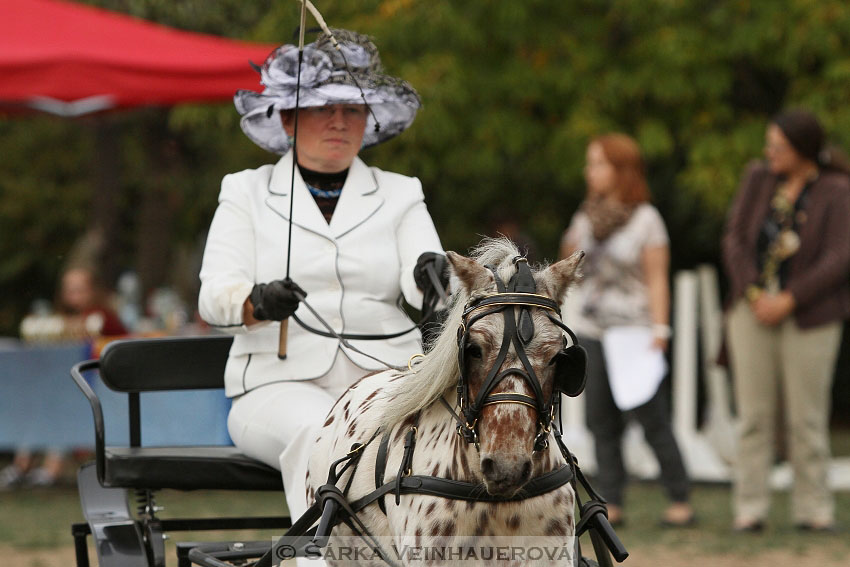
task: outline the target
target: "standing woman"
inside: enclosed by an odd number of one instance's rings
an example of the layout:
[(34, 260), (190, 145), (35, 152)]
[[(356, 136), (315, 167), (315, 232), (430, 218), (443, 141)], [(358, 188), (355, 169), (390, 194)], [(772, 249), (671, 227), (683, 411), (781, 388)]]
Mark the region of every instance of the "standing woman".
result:
[[(608, 502), (609, 519), (614, 525), (623, 521), (623, 497), (626, 475), (622, 454), (622, 436), (629, 417), (637, 419), (660, 465), (662, 483), (671, 502), (661, 519), (662, 525), (683, 526), (693, 523), (694, 513), (689, 503), (689, 480), (671, 427), (666, 391), (658, 386), (667, 371), (663, 355), (672, 332), (669, 323), (669, 241), (663, 219), (650, 203), (643, 162), (637, 143), (627, 135), (616, 133), (601, 136), (591, 141), (587, 148), (585, 172), (588, 195), (562, 238), (561, 258), (580, 248), (586, 252), (580, 294), (584, 301), (581, 316), (574, 325), (588, 353), (588, 378), (585, 393), (588, 427), (594, 436), (599, 492)], [(628, 351), (636, 358), (627, 361), (614, 355)], [(646, 372), (638, 372), (640, 365)]]
[(850, 314), (850, 182), (842, 155), (826, 149), (823, 129), (811, 113), (797, 110), (777, 115), (766, 128), (765, 163), (751, 164), (746, 171), (728, 218), (723, 238), (723, 260), (730, 284), (731, 307), (727, 319), (728, 348), (734, 376), (739, 432), (733, 494), (734, 528), (740, 531), (761, 531), (769, 509), (769, 475), (773, 460), (775, 414), (780, 391), (784, 403), (794, 480), (792, 502), (794, 523), (799, 529), (830, 530), (834, 527), (834, 501), (827, 484), (827, 469), (830, 456), (828, 432), (831, 384), (844, 321)]
[[(231, 439), (244, 453), (281, 470), (290, 514), (296, 519), (307, 507), (305, 480), (308, 460), (318, 431), (339, 394), (364, 375), (387, 364), (403, 366), (422, 349), (419, 333), (400, 305), (402, 299), (419, 308), (427, 279), (422, 277), (423, 266), (433, 261), (439, 270), (444, 256), (418, 179), (369, 167), (357, 156), (361, 148), (381, 143), (401, 133), (412, 123), (421, 101), (408, 83), (384, 74), (375, 45), (365, 35), (343, 30), (333, 30), (341, 49), (334, 48), (327, 34), (304, 47), (298, 114), (295, 109), (299, 49), (285, 44), (271, 53), (260, 71), (264, 92), (241, 91), (234, 97), (243, 130), (258, 146), (283, 156), (277, 163), (225, 176), (208, 237), (201, 272), (199, 311), (204, 320), (235, 334), (225, 372), (226, 395), (234, 399), (227, 423)], [(307, 327), (325, 332), (325, 327), (300, 300), (301, 296), (336, 332), (348, 337), (346, 345), (336, 337), (307, 331)], [(279, 358), (280, 321), (289, 320), (287, 358)], [(382, 340), (365, 340), (363, 335), (393, 335)], [(297, 138), (292, 148), (297, 116)]]

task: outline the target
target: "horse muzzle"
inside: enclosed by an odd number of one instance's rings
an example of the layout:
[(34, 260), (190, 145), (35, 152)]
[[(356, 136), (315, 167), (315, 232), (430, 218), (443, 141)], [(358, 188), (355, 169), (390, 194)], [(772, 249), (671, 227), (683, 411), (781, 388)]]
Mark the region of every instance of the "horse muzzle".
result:
[(489, 494), (496, 496), (511, 497), (518, 491), (530, 480), (533, 467), (532, 459), (526, 455), (500, 455), (491, 453), (481, 454), (480, 465), (486, 488)]

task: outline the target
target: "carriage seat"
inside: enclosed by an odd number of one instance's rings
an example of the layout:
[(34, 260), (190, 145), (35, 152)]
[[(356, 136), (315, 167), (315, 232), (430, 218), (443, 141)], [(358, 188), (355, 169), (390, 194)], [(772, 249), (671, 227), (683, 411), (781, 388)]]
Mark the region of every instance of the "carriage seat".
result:
[[(108, 488), (193, 490), (202, 489), (282, 491), (283, 487), (280, 472), (243, 454), (234, 446), (156, 447), (141, 446), (140, 393), (147, 392), (223, 388), (223, 376), (232, 336), (214, 336), (126, 339), (108, 343), (99, 360), (89, 360), (75, 365), (71, 372), (73, 379), (86, 396), (92, 408), (95, 426), (95, 446), (97, 478), (101, 485)], [(103, 383), (112, 390), (127, 394), (130, 438), (129, 447), (105, 446), (105, 425), (100, 401), (82, 374), (96, 369)], [(190, 419), (192, 408), (187, 408), (186, 414)]]
[(167, 489), (188, 490), (202, 489), (225, 490), (258, 490), (279, 491), (283, 489), (280, 472), (243, 454), (234, 447), (205, 446), (201, 447), (109, 447), (105, 449), (105, 474), (101, 482), (102, 486), (141, 489)]

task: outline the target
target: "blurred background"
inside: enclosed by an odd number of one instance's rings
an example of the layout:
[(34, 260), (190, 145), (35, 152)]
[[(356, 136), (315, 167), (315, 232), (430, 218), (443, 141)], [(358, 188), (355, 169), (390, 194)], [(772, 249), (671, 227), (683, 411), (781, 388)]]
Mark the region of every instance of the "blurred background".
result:
[[(389, 72), (406, 78), (420, 92), (424, 105), (411, 129), (397, 140), (362, 152), (367, 163), (421, 178), (429, 207), (446, 249), (465, 251), (483, 235), (512, 232), (533, 243), (537, 260), (555, 259), (561, 234), (584, 194), (582, 170), (587, 139), (610, 130), (635, 135), (647, 158), (652, 195), (672, 237), (672, 272), (719, 261), (719, 231), (744, 164), (761, 155), (766, 120), (783, 107), (804, 106), (818, 114), (834, 143), (850, 149), (850, 5), (841, 0), (801, 0), (688, 2), (669, 0), (498, 1), (328, 0), (318, 6), (331, 26), (351, 28), (373, 35)], [(177, 326), (194, 320), (200, 258), (223, 174), (275, 161), (242, 134), (231, 102), (105, 111), (75, 118), (5, 111), (0, 119), (0, 336), (18, 336), (21, 322), (39, 299), (54, 300), (58, 279), (74, 253), (95, 254), (106, 286), (124, 292), (123, 302), (134, 302), (144, 330)], [(296, 2), (264, 0), (86, 0), (89, 4), (185, 30), (262, 43), (293, 42), (299, 14)], [(849, 414), (848, 355), (845, 343), (836, 387), (842, 415)]]
[[(781, 109), (800, 106), (812, 110), (826, 127), (831, 141), (850, 151), (850, 4), (844, 0), (572, 0), (564, 3), (551, 0), (327, 0), (315, 2), (330, 26), (354, 29), (373, 36), (389, 73), (407, 79), (425, 103), (411, 129), (394, 141), (360, 153), (368, 164), (421, 178), (429, 209), (446, 249), (465, 252), (483, 236), (501, 232), (529, 244), (535, 261), (556, 260), (561, 235), (586, 192), (582, 171), (587, 141), (598, 134), (616, 130), (634, 135), (645, 154), (653, 200), (667, 224), (671, 239), (672, 273), (719, 265), (721, 227), (745, 163), (761, 156), (767, 120)], [(81, 259), (98, 267), (104, 286), (114, 293), (114, 307), (129, 331), (138, 334), (177, 334), (204, 331), (196, 313), (199, 268), (207, 230), (216, 206), (221, 178), (228, 173), (277, 161), (242, 135), (232, 101), (131, 108), (64, 117), (0, 105), (0, 338), (49, 340), (56, 329), (21, 324), (43, 321), (56, 303), (62, 274)], [(181, 29), (262, 44), (294, 43), (299, 11), (293, 0), (81, 0), (77, 2)], [(846, 324), (833, 392), (833, 426), (845, 433), (838, 454), (850, 454), (850, 333)], [(709, 492), (700, 495), (702, 509), (721, 506), (712, 543), (727, 546), (726, 497)], [(31, 502), (22, 498), (0, 527), (12, 533)], [(68, 493), (68, 514), (79, 513), (74, 493)], [(81, 396), (73, 395), (88, 427), (89, 417)], [(73, 362), (83, 356), (75, 347), (62, 355)], [(637, 533), (644, 541), (659, 538), (658, 533)], [(242, 87), (259, 90), (259, 76)], [(71, 365), (63, 358), (52, 365), (66, 369)], [(9, 403), (30, 412), (19, 399)], [(44, 538), (24, 545), (45, 546)]]

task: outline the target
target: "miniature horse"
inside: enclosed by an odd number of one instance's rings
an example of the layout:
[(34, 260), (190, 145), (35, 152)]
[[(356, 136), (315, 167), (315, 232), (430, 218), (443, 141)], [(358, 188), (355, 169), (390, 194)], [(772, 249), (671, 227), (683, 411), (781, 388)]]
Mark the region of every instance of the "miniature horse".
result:
[[(389, 542), (396, 550), (395, 564), (469, 564), (469, 558), (500, 565), (574, 565), (575, 493), (569, 482), (542, 494), (524, 498), (523, 491), (530, 481), (565, 465), (563, 456), (540, 423), (550, 423), (531, 402), (537, 394), (555, 400), (556, 359), (567, 343), (563, 329), (554, 323), (561, 313), (534, 305), (517, 308), (525, 333), (521, 354), (514, 344), (504, 345), (505, 327), (514, 328), (514, 310), (510, 309), (510, 322), (497, 306), (473, 320), (465, 310), (472, 301), (497, 294), (496, 275), (506, 283), (518, 272), (519, 252), (508, 239), (485, 239), (469, 258), (448, 251), (447, 255), (457, 282), (448, 317), (428, 354), (406, 371), (389, 370), (366, 376), (347, 390), (329, 413), (312, 456), (307, 477), (307, 501), (313, 501), (332, 463), (358, 444), (364, 445), (357, 467), (340, 477), (338, 487), (347, 486), (346, 497), (352, 501), (376, 489), (376, 461), (380, 450), (376, 432), (383, 431), (389, 441), (385, 451), (385, 482), (399, 475), (426, 475), (477, 484), (482, 499), (456, 500), (428, 494), (388, 494), (356, 515), (378, 541)], [(577, 279), (577, 269), (584, 253), (580, 253), (533, 273), (524, 266), (537, 297), (544, 296), (548, 306), (560, 304), (570, 285)], [(465, 423), (460, 406), (477, 396), (484, 380), (498, 370), (500, 381), (488, 391), (493, 400), (481, 406), (475, 423)], [(441, 556), (435, 546), (460, 541), (475, 547), (473, 556)], [(329, 564), (338, 565), (359, 558), (359, 564), (386, 565), (379, 558), (363, 563), (363, 557), (332, 557), (325, 552)], [(406, 470), (401, 470), (405, 444), (415, 434), (415, 449)], [(466, 402), (458, 394), (460, 376), (466, 376)], [(517, 550), (513, 545), (521, 538), (535, 546)], [(340, 525), (333, 535), (352, 534), (348, 527)], [(529, 373), (539, 383), (539, 389), (530, 384)], [(459, 335), (466, 337), (459, 353)]]

